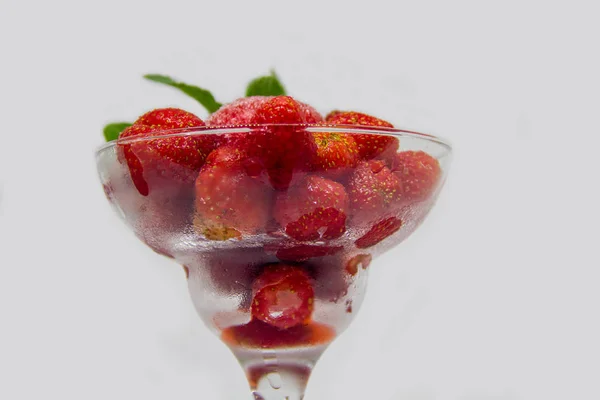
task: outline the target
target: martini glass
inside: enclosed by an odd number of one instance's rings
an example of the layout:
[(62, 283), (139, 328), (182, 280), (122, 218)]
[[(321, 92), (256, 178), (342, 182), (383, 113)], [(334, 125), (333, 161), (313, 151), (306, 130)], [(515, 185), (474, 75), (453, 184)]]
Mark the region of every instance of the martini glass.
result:
[[(135, 235), (157, 253), (170, 258), (183, 266), (193, 304), (204, 323), (235, 355), (245, 372), (254, 398), (263, 400), (302, 399), (312, 369), (328, 345), (348, 327), (359, 310), (366, 292), (368, 271), (377, 256), (395, 247), (418, 227), (432, 208), (445, 181), (451, 158), (451, 146), (443, 140), (429, 135), (395, 129), (342, 126), (270, 125), (264, 126), (190, 128), (184, 131), (163, 131), (147, 137), (121, 139), (103, 145), (96, 153), (98, 171), (107, 197), (114, 209)], [(301, 166), (305, 154), (287, 154), (281, 159), (297, 161), (271, 165), (268, 170), (247, 160), (240, 172), (210, 176), (213, 180), (201, 181), (198, 170), (191, 170), (160, 157), (144, 164), (150, 151), (169, 141), (176, 144), (184, 140), (209, 138), (223, 144), (236, 138), (269, 137), (283, 131), (306, 136), (324, 134), (366, 135), (370, 138), (396, 143), (379, 155), (380, 161), (370, 161), (378, 170), (390, 167), (397, 152), (425, 152), (439, 167), (436, 179), (426, 193), (391, 206), (374, 208), (359, 218), (351, 212), (354, 187), (349, 183), (361, 165), (318, 172)], [(348, 192), (350, 203), (334, 235), (321, 226), (311, 237), (299, 237), (272, 217), (257, 228), (249, 229), (246, 220), (255, 220), (258, 211), (271, 215), (275, 201), (309, 177), (338, 182), (336, 187)], [(207, 227), (206, 221), (211, 215), (217, 219), (234, 215), (232, 226)], [(209, 203), (217, 196), (225, 203), (236, 196), (238, 208), (215, 210), (222, 202)], [(244, 184), (250, 181), (261, 183), (259, 190), (249, 190)], [(302, 323), (283, 324), (303, 312)], [(327, 212), (313, 199), (316, 213)], [(200, 205), (198, 191), (205, 194)], [(270, 307), (260, 309), (268, 299)]]

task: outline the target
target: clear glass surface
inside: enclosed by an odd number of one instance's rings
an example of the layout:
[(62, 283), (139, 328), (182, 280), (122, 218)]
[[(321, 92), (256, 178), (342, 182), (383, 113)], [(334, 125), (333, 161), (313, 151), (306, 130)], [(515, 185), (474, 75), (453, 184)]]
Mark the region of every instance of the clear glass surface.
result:
[[(273, 125), (218, 128), (207, 127), (157, 133), (147, 137), (114, 141), (104, 145), (96, 153), (99, 176), (110, 204), (135, 235), (157, 253), (173, 259), (183, 267), (194, 306), (207, 327), (231, 349), (245, 371), (255, 399), (301, 399), (313, 366), (330, 343), (348, 327), (359, 310), (366, 291), (368, 272), (379, 255), (395, 247), (417, 228), (432, 208), (445, 182), (451, 158), (451, 147), (447, 142), (432, 136), (394, 129), (295, 125)], [(278, 135), (312, 138), (335, 137), (340, 134), (355, 137), (393, 140), (394, 144), (370, 161), (347, 165), (318, 168), (308, 166), (303, 159), (312, 157), (303, 149), (292, 148), (276, 163), (264, 163), (262, 158), (253, 155), (212, 167), (190, 168), (161, 155), (161, 148), (186, 144), (190, 141), (217, 141), (221, 146), (244, 147), (248, 140), (267, 144)], [(424, 152), (439, 162), (439, 173), (432, 187), (424, 194), (394, 201), (384, 198), (377, 207), (356, 209), (358, 201), (371, 201), (356, 194), (359, 175), (383, 172), (393, 174), (396, 154), (408, 151)], [(259, 285), (268, 267), (286, 265), (310, 281), (310, 315), (299, 324), (285, 326), (285, 311), (270, 308), (264, 320), (257, 316), (262, 299)], [(345, 205), (320, 204), (320, 195), (302, 197), (307, 190), (319, 190), (326, 186), (337, 196), (344, 191)], [(288, 304), (300, 301), (292, 284), (288, 294)], [(289, 206), (280, 211), (283, 197)]]

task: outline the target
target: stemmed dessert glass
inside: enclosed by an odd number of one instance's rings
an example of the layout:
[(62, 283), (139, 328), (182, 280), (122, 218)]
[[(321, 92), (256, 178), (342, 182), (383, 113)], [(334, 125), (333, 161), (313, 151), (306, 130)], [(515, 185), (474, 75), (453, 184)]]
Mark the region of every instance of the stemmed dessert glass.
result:
[[(157, 253), (172, 258), (184, 268), (192, 301), (204, 324), (229, 347), (244, 369), (255, 400), (302, 399), (312, 369), (328, 345), (347, 328), (360, 308), (367, 286), (368, 267), (382, 253), (395, 247), (418, 227), (432, 208), (445, 182), (451, 158), (451, 147), (446, 141), (429, 135), (395, 129), (346, 126), (269, 125), (220, 128), (205, 127), (155, 133), (147, 137), (122, 139), (104, 144), (96, 153), (98, 172), (106, 195), (112, 206), (137, 237)], [(250, 138), (277, 134), (282, 129), (292, 130), (299, 135), (369, 135), (376, 140), (395, 138), (400, 142), (383, 157), (349, 167), (313, 171), (301, 166), (304, 154), (288, 155), (295, 162), (266, 166), (254, 159), (235, 159), (193, 172), (167, 160), (159, 160), (160, 165), (144, 166), (137, 161), (147, 156), (148, 149), (166, 139), (170, 141), (211, 138), (223, 144), (233, 138)], [(394, 168), (394, 156), (401, 152), (425, 154), (436, 162), (434, 180), (422, 183), (418, 174), (412, 177), (412, 188), (405, 183), (400, 194), (387, 183), (412, 172)], [(345, 204), (320, 204), (323, 190), (331, 190), (330, 197), (344, 192)], [(429, 185), (424, 191), (420, 184)]]

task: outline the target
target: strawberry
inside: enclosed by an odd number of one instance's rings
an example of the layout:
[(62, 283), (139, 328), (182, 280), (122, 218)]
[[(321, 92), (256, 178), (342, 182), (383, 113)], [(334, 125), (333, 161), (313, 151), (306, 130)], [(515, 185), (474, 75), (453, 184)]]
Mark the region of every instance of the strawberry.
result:
[(350, 178), (348, 187), (353, 221), (359, 225), (370, 224), (387, 214), (396, 211), (402, 202), (402, 184), (398, 177), (390, 171), (382, 160), (372, 160), (370, 161), (362, 162), (355, 170)]
[(192, 127), (204, 126), (204, 122), (199, 118), (193, 114), (183, 110), (175, 108), (165, 108), (161, 109), (156, 109), (146, 113), (139, 117), (134, 123), (134, 125), (144, 125), (164, 130), (189, 128)]
[(385, 239), (390, 236), (396, 232), (400, 229), (402, 225), (402, 221), (395, 217), (390, 217), (377, 223), (364, 235), (355, 242), (356, 246), (363, 249), (371, 247)]
[[(266, 122), (258, 122), (255, 116), (258, 110), (267, 102), (275, 98), (271, 96), (252, 96), (238, 99), (222, 107), (208, 118), (206, 122), (209, 126), (247, 125)], [(312, 124), (324, 121), (323, 118), (312, 106), (294, 100), (297, 104), (296, 108), (302, 117), (296, 120), (293, 120), (289, 123), (303, 123)], [(278, 96), (278, 98), (292, 98), (287, 96)], [(280, 121), (271, 123), (284, 123)]]
[[(311, 212), (303, 215), (297, 220), (286, 225), (285, 231), (289, 236), (302, 241), (318, 240), (320, 236), (323, 239), (334, 239), (342, 235), (345, 231), (346, 214), (342, 211), (333, 207), (327, 208), (317, 207)], [(322, 234), (318, 231), (323, 228), (326, 228)]]
[(276, 96), (261, 104), (257, 109), (251, 121), (256, 124), (291, 124), (306, 123), (306, 118), (303, 109), (296, 100), (289, 96)]
[(278, 193), (273, 213), (275, 219), (290, 237), (299, 240), (333, 239), (342, 235), (345, 231), (345, 223), (348, 204), (348, 198), (343, 185), (334, 181), (313, 175), (308, 176), (292, 186), (285, 192)]
[[(353, 137), (356, 143), (360, 159), (365, 160), (381, 157), (388, 157), (396, 152), (399, 146), (399, 141), (396, 137), (377, 134), (354, 134)], [(392, 124), (388, 122), (369, 115), (357, 112), (334, 111), (326, 116), (326, 123), (334, 125), (353, 125), (375, 127), (393, 128)]]
[(251, 97), (241, 98), (223, 106), (209, 117), (206, 122), (208, 126), (246, 125), (251, 124), (257, 109), (270, 99), (272, 97), (260, 96), (253, 96)]
[[(130, 144), (123, 144), (117, 148), (119, 160), (124, 159), (128, 167), (133, 184), (142, 196), (148, 196), (149, 192), (149, 187), (144, 175), (144, 166), (138, 157), (136, 153)], [(149, 136), (153, 131), (151, 127), (140, 125), (134, 125), (127, 128), (121, 133), (120, 138), (135, 137), (142, 137)], [(137, 150), (140, 146), (135, 146)]]
[(316, 124), (320, 123), (324, 121), (324, 119), (318, 111), (311, 106), (307, 104), (300, 102), (299, 101), (300, 108), (302, 112), (304, 115), (305, 123), (310, 124)]
[(246, 169), (248, 160), (243, 151), (231, 146), (222, 146), (211, 153), (196, 180), (195, 187), (196, 193), (194, 225), (197, 231), (212, 240), (225, 240), (236, 237), (240, 238), (242, 234), (255, 234), (264, 229), (269, 219), (269, 213), (272, 197), (272, 193), (268, 186), (260, 176), (252, 177), (247, 174)]
[(358, 151), (356, 143), (354, 140), (353, 135), (334, 132), (321, 132), (312, 134), (317, 147), (313, 163), (313, 169), (317, 171), (326, 171), (327, 175), (333, 178), (338, 178), (349, 172), (351, 168), (355, 167), (358, 162)]
[(351, 111), (344, 111), (334, 110), (327, 115), (325, 119), (327, 123), (337, 125), (356, 125), (360, 126), (383, 127), (393, 128), (392, 124), (384, 120), (363, 113)]
[[(230, 142), (235, 146), (246, 151), (249, 156), (258, 157), (268, 170), (270, 180), (273, 187), (279, 190), (286, 190), (296, 170), (307, 170), (310, 158), (315, 151), (315, 145), (311, 135), (295, 126), (270, 126), (262, 128), (256, 128), (253, 132), (230, 135)], [(322, 120), (319, 114), (310, 106), (300, 103), (288, 96), (264, 97), (257, 96), (237, 101), (225, 106), (208, 119), (210, 124), (244, 124), (249, 125), (300, 124)]]
[[(267, 129), (269, 133), (262, 137), (263, 141), (264, 159), (268, 169), (270, 181), (274, 188), (281, 190), (287, 189), (295, 172), (299, 170), (307, 170), (310, 160), (316, 149), (312, 135), (303, 130), (293, 126), (274, 126)], [(275, 96), (258, 108), (252, 122), (258, 124), (303, 124), (313, 117), (305, 115), (306, 108), (290, 96)]]
[(313, 310), (314, 292), (309, 275), (300, 267), (283, 264), (275, 264), (266, 267), (258, 278), (254, 281), (251, 312), (253, 317), (270, 325), (282, 329), (287, 329), (308, 322)]
[(171, 108), (167, 109), (158, 109), (145, 114), (138, 119), (135, 124), (125, 129), (120, 135), (120, 139), (133, 138), (147, 138), (141, 141), (118, 144), (119, 158), (127, 163), (134, 184), (141, 195), (146, 196), (150, 193), (150, 186), (148, 182), (155, 185), (156, 180), (190, 183), (194, 180), (208, 153), (217, 146), (218, 137), (214, 135), (204, 135), (161, 137), (156, 134), (164, 130), (189, 128), (203, 126), (204, 122), (193, 114), (178, 109)]
[(404, 151), (395, 155), (392, 159), (391, 171), (401, 180), (403, 188), (403, 195), (407, 201), (418, 201), (423, 200), (432, 194), (436, 187), (441, 175), (441, 169), (438, 160), (423, 151)]

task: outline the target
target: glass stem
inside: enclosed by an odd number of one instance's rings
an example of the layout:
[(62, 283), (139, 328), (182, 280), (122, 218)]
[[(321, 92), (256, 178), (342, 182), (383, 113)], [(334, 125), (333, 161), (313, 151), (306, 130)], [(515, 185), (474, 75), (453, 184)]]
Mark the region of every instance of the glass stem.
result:
[(255, 400), (304, 400), (304, 393), (313, 367), (327, 346), (318, 346), (313, 348), (290, 350), (258, 350), (250, 351), (237, 348), (231, 348), (246, 373), (250, 388)]
[(290, 368), (281, 367), (257, 369), (247, 371), (248, 380), (255, 400), (303, 400), (304, 394), (310, 373), (312, 369), (306, 368), (299, 368), (295, 366)]

